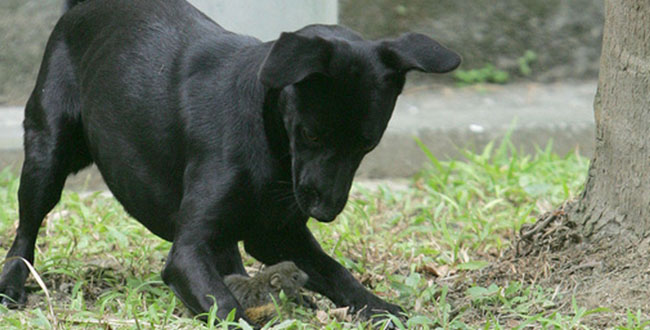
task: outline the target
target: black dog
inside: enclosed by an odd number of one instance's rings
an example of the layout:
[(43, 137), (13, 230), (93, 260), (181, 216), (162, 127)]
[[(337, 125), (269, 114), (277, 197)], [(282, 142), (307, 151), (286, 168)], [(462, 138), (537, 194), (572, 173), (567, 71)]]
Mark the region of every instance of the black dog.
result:
[[(57, 23), (49, 39), (35, 88), (25, 108), (24, 135), (25, 158), (19, 188), (20, 221), (16, 237), (7, 257), (19, 256), (33, 262), (35, 240), (43, 218), (58, 202), (66, 177), (95, 162), (109, 188), (128, 212), (156, 235), (174, 242), (161, 277), (193, 313), (209, 311), (215, 296), (220, 318), (236, 307), (238, 317), (243, 317), (242, 309), (221, 279), (232, 273), (246, 274), (236, 242), (244, 240), (246, 252), (268, 265), (290, 259), (310, 276), (306, 287), (327, 296), (338, 306), (349, 306), (368, 315), (380, 311), (398, 314), (401, 308), (383, 301), (368, 291), (344, 268), (324, 253), (305, 225), (309, 217), (330, 223), (344, 208), (355, 171), (363, 157), (379, 143), (409, 70), (443, 73), (459, 66), (460, 57), (424, 35), (411, 33), (392, 40), (366, 41), (348, 29), (338, 26), (311, 25), (292, 33), (283, 33), (277, 41), (262, 43), (257, 39), (228, 32), (183, 0), (89, 0), (80, 4), (69, 0), (70, 9)], [(16, 257), (6, 263), (0, 281), (1, 302), (25, 302), (24, 283), (29, 271)]]

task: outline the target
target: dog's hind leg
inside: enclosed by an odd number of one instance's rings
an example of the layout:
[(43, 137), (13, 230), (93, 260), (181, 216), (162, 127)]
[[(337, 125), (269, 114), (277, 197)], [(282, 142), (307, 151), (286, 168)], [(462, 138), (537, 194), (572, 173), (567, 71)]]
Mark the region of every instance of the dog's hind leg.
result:
[(74, 117), (74, 111), (78, 111), (78, 94), (69, 73), (70, 67), (56, 65), (62, 58), (52, 59), (50, 67), (59, 72), (48, 72), (47, 54), (36, 86), (25, 108), (24, 133), (24, 148), (25, 156), (21, 174), (18, 194), (19, 208), (19, 223), (14, 241), (7, 255), (7, 259), (0, 277), (0, 304), (12, 306), (24, 303), (26, 297), (24, 288), (24, 284), (28, 274), (28, 269), (20, 257), (33, 264), (35, 243), (40, 226), (45, 216), (59, 201), (66, 176), (92, 163), (84, 141), (79, 119)]

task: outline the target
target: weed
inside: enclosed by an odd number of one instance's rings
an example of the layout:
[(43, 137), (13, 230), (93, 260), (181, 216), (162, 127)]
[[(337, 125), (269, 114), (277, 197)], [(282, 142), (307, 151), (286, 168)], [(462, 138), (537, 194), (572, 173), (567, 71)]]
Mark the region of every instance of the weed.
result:
[(531, 50), (527, 50), (522, 56), (517, 59), (517, 60), (519, 67), (519, 72), (524, 76), (529, 76), (532, 74), (532, 70), (530, 66), (530, 65), (536, 61), (538, 57), (536, 52), (535, 52)]
[(459, 69), (454, 72), (453, 77), (457, 80), (458, 84), (462, 86), (483, 83), (490, 83), (505, 84), (509, 79), (509, 74), (505, 71), (498, 69), (492, 64), (488, 64), (481, 68), (466, 70)]

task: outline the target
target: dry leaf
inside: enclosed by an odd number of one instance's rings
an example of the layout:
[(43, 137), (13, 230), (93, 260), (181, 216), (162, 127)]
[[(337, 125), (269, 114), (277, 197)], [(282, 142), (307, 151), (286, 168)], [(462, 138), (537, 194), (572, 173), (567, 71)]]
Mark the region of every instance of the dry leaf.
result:
[(468, 254), (467, 249), (464, 249), (464, 248), (460, 250), (460, 258), (462, 262), (462, 263), (466, 263), (470, 261), (470, 258)]
[(329, 322), (329, 318), (326, 312), (321, 310), (318, 310), (316, 313), (316, 318), (323, 324), (328, 324)]
[(428, 265), (424, 264), (426, 265), (421, 265), (416, 268), (416, 272), (420, 273), (424, 273), (428, 274), (438, 277), (442, 276), (440, 274), (440, 273), (436, 267), (429, 265)]
[(349, 307), (342, 307), (344, 308), (331, 309), (330, 311), (330, 315), (337, 319), (337, 321), (341, 322), (345, 321), (347, 316), (348, 316)]
[(443, 278), (456, 272), (453, 269), (451, 272), (448, 265), (433, 266), (429, 265), (421, 265), (416, 268), (416, 271), (420, 273), (427, 273), (432, 275), (436, 277)]

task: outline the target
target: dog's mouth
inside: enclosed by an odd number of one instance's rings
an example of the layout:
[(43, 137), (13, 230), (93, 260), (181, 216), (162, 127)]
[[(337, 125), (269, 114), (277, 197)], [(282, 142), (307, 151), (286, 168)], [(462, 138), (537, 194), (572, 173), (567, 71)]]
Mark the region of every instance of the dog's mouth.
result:
[(314, 189), (296, 189), (296, 199), (298, 206), (303, 213), (321, 222), (329, 223), (333, 221), (341, 211), (343, 207), (329, 207), (319, 202), (319, 193)]
[(339, 212), (332, 212), (328, 210), (322, 210), (324, 209), (317, 207), (319, 206), (312, 206), (310, 209), (309, 215), (317, 220), (321, 222), (327, 223), (331, 222), (335, 219)]

